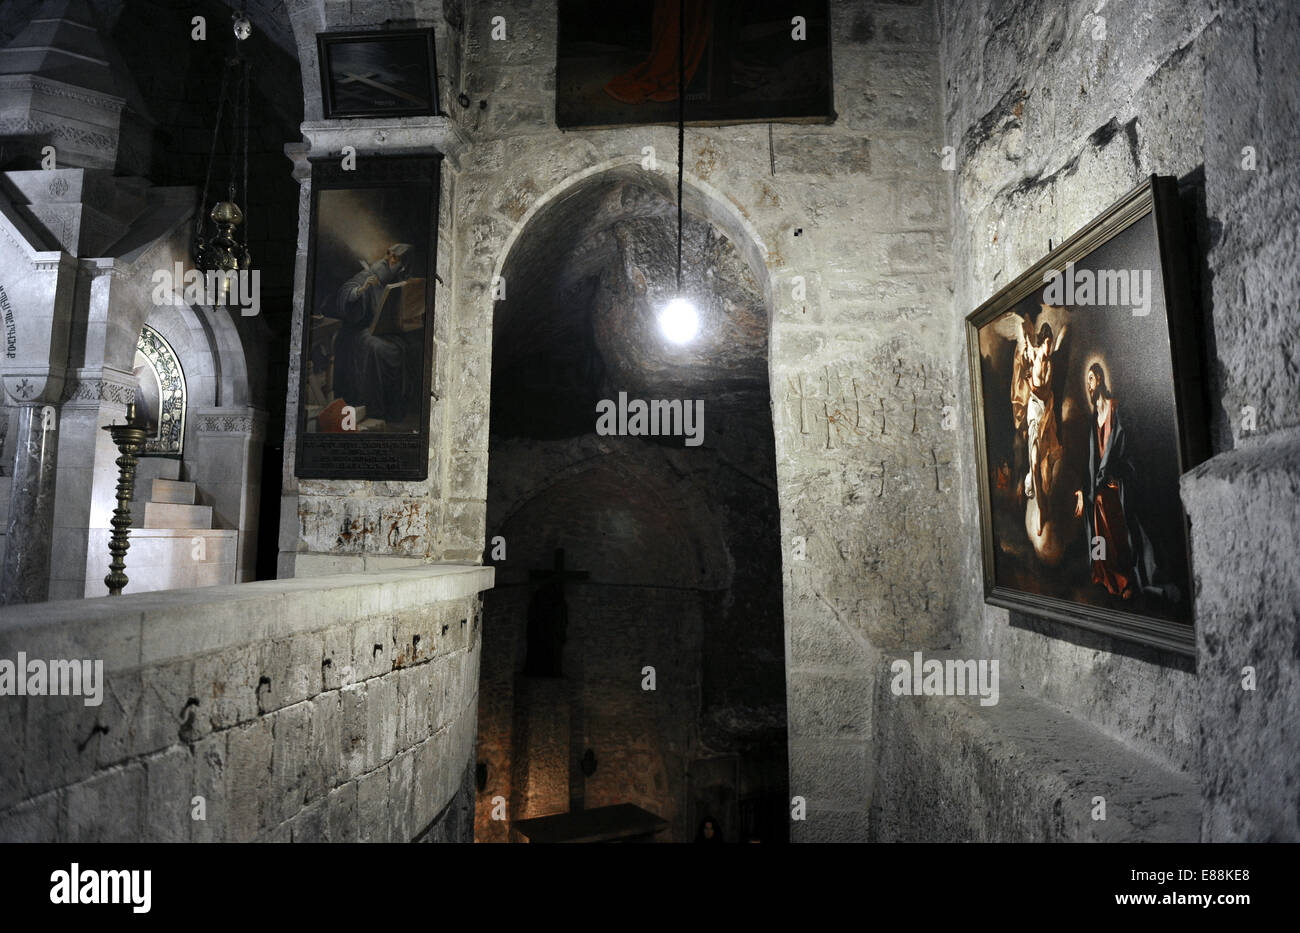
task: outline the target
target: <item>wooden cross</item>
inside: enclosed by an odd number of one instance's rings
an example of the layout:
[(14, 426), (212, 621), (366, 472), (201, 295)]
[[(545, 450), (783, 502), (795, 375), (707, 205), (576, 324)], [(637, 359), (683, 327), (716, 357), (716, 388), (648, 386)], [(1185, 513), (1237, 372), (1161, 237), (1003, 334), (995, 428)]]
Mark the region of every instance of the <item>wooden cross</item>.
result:
[(562, 677), (563, 647), (567, 637), (567, 605), (564, 594), (564, 583), (587, 579), (590, 575), (585, 571), (568, 571), (564, 569), (564, 549), (556, 548), (553, 569), (536, 569), (529, 572), (530, 582), (540, 585), (530, 598), (526, 630), (525, 674), (546, 677)]
[(564, 583), (590, 579), (588, 571), (565, 570), (564, 548), (555, 548), (553, 567), (549, 569), (533, 569), (529, 571), (529, 578), (531, 582), (555, 582), (563, 586)]

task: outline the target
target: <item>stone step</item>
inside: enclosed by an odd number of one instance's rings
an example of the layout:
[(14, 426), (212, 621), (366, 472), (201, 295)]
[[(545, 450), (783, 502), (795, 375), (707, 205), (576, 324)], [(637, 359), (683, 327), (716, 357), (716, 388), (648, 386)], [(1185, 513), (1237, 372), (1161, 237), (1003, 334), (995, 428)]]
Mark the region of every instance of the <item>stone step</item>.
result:
[[(129, 549), (126, 556), (128, 584), (123, 593), (132, 593), (235, 583), (238, 554), (238, 532), (234, 530), (206, 529), (160, 529), (136, 528), (131, 531)], [(112, 531), (94, 529), (90, 546), (104, 555), (103, 562), (106, 573), (108, 541)], [(87, 586), (86, 596), (103, 596), (107, 591), (96, 573)]]
[(184, 529), (208, 529), (212, 527), (212, 507), (204, 505), (193, 505), (153, 502), (148, 502), (145, 507), (144, 528)]
[(192, 505), (196, 502), (197, 491), (195, 483), (167, 479), (155, 478), (152, 482), (150, 501), (155, 503)]

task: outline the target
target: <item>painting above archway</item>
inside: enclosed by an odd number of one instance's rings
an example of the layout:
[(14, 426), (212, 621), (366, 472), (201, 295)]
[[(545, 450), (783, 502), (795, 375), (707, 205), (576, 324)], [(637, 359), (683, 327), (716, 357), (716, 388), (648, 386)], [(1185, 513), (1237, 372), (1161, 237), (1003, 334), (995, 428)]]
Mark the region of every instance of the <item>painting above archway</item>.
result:
[(133, 368), (136, 381), (135, 404), (138, 418), (146, 424), (149, 433), (142, 456), (180, 457), (183, 451), (186, 404), (186, 387), (184, 374), (175, 350), (156, 330), (145, 324), (138, 339)]

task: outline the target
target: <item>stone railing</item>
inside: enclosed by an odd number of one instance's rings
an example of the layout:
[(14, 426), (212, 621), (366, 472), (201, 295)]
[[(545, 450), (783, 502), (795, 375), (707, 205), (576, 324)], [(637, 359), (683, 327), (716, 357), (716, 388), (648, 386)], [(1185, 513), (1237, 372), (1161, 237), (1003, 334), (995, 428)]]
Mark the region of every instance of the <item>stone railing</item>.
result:
[(492, 567), (431, 565), (412, 568), (0, 608), (0, 841), (135, 841), (464, 840), (472, 838), (473, 772), (481, 627), (480, 592), (492, 586)]

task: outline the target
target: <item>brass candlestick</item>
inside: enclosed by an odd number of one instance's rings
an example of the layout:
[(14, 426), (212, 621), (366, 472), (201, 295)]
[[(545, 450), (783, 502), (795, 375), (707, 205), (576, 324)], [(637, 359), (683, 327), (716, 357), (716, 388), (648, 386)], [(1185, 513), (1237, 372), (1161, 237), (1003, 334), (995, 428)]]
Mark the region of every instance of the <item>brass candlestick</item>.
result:
[(110, 434), (120, 453), (116, 463), (119, 468), (119, 477), (116, 496), (117, 504), (111, 523), (114, 529), (109, 548), (111, 554), (110, 571), (104, 581), (109, 590), (109, 595), (121, 595), (122, 590), (129, 581), (124, 571), (125, 565), (124, 557), (129, 547), (130, 505), (134, 489), (135, 469), (138, 462), (138, 456), (146, 441), (146, 432), (143, 426), (136, 422), (136, 409), (133, 401), (127, 405), (126, 423), (121, 425), (113, 424), (104, 427)]

